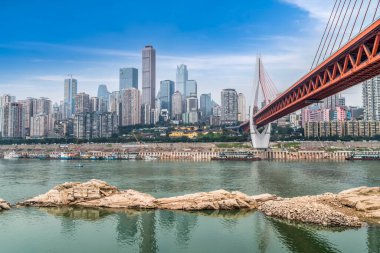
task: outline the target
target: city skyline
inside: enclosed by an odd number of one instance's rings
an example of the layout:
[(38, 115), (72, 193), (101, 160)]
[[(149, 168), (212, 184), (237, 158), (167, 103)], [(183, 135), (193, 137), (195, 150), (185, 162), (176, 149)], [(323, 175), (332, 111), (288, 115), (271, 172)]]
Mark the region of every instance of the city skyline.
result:
[[(127, 66), (137, 67), (141, 73), (140, 64), (141, 58), (139, 50), (143, 45), (152, 44), (158, 50), (156, 83), (162, 80), (175, 80), (175, 67), (182, 63), (188, 65), (194, 75), (190, 78), (198, 81), (199, 89), (198, 94), (207, 93), (218, 93), (220, 89), (216, 91), (221, 85), (225, 88), (233, 87), (246, 95), (249, 104), (256, 55), (260, 53), (273, 79), (281, 92), (308, 71), (320, 36), (309, 36), (313, 34), (322, 34), (331, 7), (329, 1), (309, 1), (305, 3), (294, 0), (282, 0), (257, 3), (246, 2), (241, 6), (226, 13), (229, 8), (228, 4), (220, 4), (215, 11), (215, 20), (206, 22), (207, 6), (198, 8), (202, 3), (195, 1), (190, 8), (199, 14), (199, 20), (190, 22), (184, 18), (177, 19), (181, 9), (188, 7), (183, 4), (178, 4), (177, 11), (163, 18), (170, 8), (170, 2), (163, 2), (161, 6), (152, 5), (147, 7), (147, 13), (138, 18), (134, 13), (109, 21), (109, 31), (100, 22), (96, 22), (92, 28), (85, 19), (89, 13), (95, 14), (99, 12), (99, 6), (95, 4), (82, 16), (74, 16), (82, 22), (73, 24), (68, 18), (65, 24), (57, 23), (57, 30), (50, 33), (44, 33), (44, 28), (39, 26), (32, 29), (33, 36), (10, 17), (14, 10), (12, 3), (5, 3), (3, 10), (8, 12), (1, 16), (10, 19), (10, 23), (0, 41), (0, 51), (4, 57), (0, 62), (0, 73), (3, 77), (0, 86), (7, 93), (13, 94), (22, 99), (28, 96), (37, 97), (42, 93), (57, 103), (60, 99), (54, 92), (60, 87), (61, 81), (69, 72), (79, 81), (79, 92), (84, 91), (94, 96), (99, 83), (106, 83), (110, 91), (118, 89), (118, 69)], [(361, 105), (361, 98), (355, 95), (361, 88), (356, 86), (353, 90), (344, 91), (344, 94), (352, 105)], [(41, 14), (41, 19), (47, 14), (29, 11), (26, 16), (33, 20), (40, 20), (33, 15)], [(117, 13), (122, 6), (109, 6), (110, 15)], [(143, 17), (147, 25), (137, 27), (135, 22)], [(21, 29), (18, 36), (11, 32), (12, 28)], [(47, 10), (56, 8), (55, 4), (47, 4)], [(79, 4), (77, 7), (80, 11), (85, 5)], [(21, 67), (25, 70), (21, 73), (17, 70)], [(73, 4), (68, 1), (66, 9)], [(275, 17), (270, 19), (264, 17), (269, 15)], [(25, 8), (33, 8), (26, 3)], [(289, 60), (293, 62), (291, 66), (287, 64)], [(225, 17), (221, 17), (219, 13), (224, 13)], [(94, 36), (102, 38), (93, 40)], [(153, 29), (160, 25), (161, 29)], [(23, 7), (19, 12), (24, 13)], [(69, 34), (66, 28), (71, 29)], [(139, 9), (141, 4), (136, 4)], [(236, 16), (237, 13), (245, 14)]]

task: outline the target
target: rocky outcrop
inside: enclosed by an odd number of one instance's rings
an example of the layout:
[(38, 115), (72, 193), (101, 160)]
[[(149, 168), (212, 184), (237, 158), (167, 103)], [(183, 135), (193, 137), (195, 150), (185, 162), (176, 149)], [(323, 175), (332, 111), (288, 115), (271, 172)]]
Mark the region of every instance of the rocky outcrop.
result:
[(52, 207), (67, 206), (97, 207), (114, 208), (120, 208), (143, 209), (156, 208), (155, 198), (147, 194), (138, 192), (133, 190), (119, 191), (117, 187), (112, 186), (101, 180), (91, 180), (84, 183), (70, 182), (59, 185), (46, 193), (20, 203), (18, 205), (25, 206)]
[(360, 227), (362, 224), (358, 217), (346, 214), (335, 209), (328, 204), (322, 202), (333, 203), (335, 200), (335, 196), (331, 194), (324, 194), (326, 195), (314, 196), (306, 196), (302, 197), (288, 198), (277, 201), (268, 201), (259, 207), (260, 210), (267, 215), (286, 219), (325, 226), (337, 226)]
[(208, 210), (247, 210), (258, 209), (267, 215), (301, 222), (318, 224), (324, 226), (344, 226), (357, 227), (362, 225), (365, 220), (372, 219), (380, 223), (380, 187), (361, 187), (344, 191), (337, 194), (327, 193), (322, 195), (287, 198), (279, 198), (275, 195), (265, 194), (252, 196), (236, 191), (230, 192), (222, 190), (207, 192), (202, 192), (167, 198), (161, 198), (157, 199), (150, 195), (133, 190), (120, 190), (116, 187), (99, 180), (91, 180), (85, 183), (73, 182), (61, 184), (46, 193), (20, 203), (21, 206), (56, 207), (78, 207), (124, 209), (159, 209), (195, 211)]
[(12, 208), (11, 207), (9, 203), (4, 200), (0, 198), (0, 211), (4, 210), (8, 210)]
[(254, 199), (247, 195), (240, 192), (230, 192), (223, 190), (216, 190), (218, 191), (207, 192), (203, 192), (175, 197), (157, 199), (157, 204), (160, 209), (179, 210), (222, 210), (245, 209), (250, 209), (257, 208), (258, 202)]
[(354, 209), (360, 217), (361, 216), (367, 218), (380, 219), (380, 187), (360, 187), (352, 189), (340, 192), (337, 196), (338, 201), (343, 205), (350, 208)]
[(176, 197), (156, 199), (150, 195), (133, 190), (120, 190), (113, 186), (109, 185), (105, 182), (98, 180), (91, 180), (84, 183), (70, 182), (59, 185), (46, 193), (20, 203), (17, 205), (24, 206), (52, 207), (69, 206), (92, 207), (114, 208), (135, 209), (152, 209), (189, 210), (221, 210), (244, 209), (252, 209), (257, 207), (260, 202), (275, 198), (275, 196), (269, 194), (254, 196), (249, 196), (240, 192), (230, 192), (223, 190), (208, 192), (203, 192)]

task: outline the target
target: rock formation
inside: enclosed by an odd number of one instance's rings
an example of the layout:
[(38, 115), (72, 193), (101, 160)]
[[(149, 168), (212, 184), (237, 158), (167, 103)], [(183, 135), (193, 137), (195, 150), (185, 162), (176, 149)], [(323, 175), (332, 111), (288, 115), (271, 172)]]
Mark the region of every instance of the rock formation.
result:
[(324, 226), (345, 226), (358, 227), (362, 226), (362, 223), (357, 216), (352, 216), (336, 210), (328, 204), (322, 202), (333, 203), (334, 199), (334, 195), (330, 194), (325, 194), (326, 195), (296, 197), (294, 198), (288, 198), (276, 201), (268, 201), (259, 207), (260, 210), (267, 215), (292, 220), (308, 223), (312, 223)]
[(9, 203), (4, 200), (0, 198), (0, 211), (4, 210), (8, 210), (12, 208), (11, 207)]
[(173, 197), (156, 199), (151, 195), (132, 190), (121, 190), (100, 180), (91, 180), (84, 183), (74, 182), (61, 184), (46, 193), (20, 203), (21, 206), (56, 207), (82, 207), (124, 209), (159, 209), (196, 211), (205, 210), (247, 210), (258, 209), (267, 215), (297, 221), (325, 226), (348, 226), (357, 227), (362, 225), (364, 221), (372, 219), (376, 222), (380, 222), (380, 187), (361, 187), (344, 191), (337, 194), (328, 193), (320, 195), (289, 198), (279, 198), (274, 195), (266, 194), (252, 196), (236, 191), (230, 192), (223, 190), (196, 193)]
[(223, 190), (216, 190), (218, 191), (207, 192), (203, 192), (175, 197), (157, 199), (157, 204), (160, 209), (178, 210), (222, 210), (245, 209), (252, 209), (257, 208), (258, 202), (247, 195), (240, 192), (230, 192)]
[(357, 211), (358, 215), (362, 217), (369, 218), (380, 219), (380, 187), (359, 187), (340, 192), (337, 196), (338, 201), (343, 205), (347, 207), (351, 208)]
[(67, 206), (99, 207), (112, 208), (126, 208), (137, 209), (142, 208), (146, 209), (151, 208), (156, 208), (155, 200), (152, 196), (132, 190), (120, 191), (115, 187), (110, 185), (103, 181), (99, 180), (91, 180), (84, 183), (74, 182), (70, 182), (59, 185), (46, 193), (20, 203), (18, 205), (25, 206), (52, 207)]

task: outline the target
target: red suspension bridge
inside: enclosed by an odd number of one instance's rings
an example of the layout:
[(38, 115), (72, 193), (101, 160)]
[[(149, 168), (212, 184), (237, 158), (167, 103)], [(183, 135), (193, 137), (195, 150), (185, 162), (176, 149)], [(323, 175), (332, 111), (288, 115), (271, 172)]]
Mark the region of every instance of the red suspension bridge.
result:
[[(254, 101), (251, 107), (250, 121), (242, 124), (243, 130), (251, 132), (252, 143), (254, 148), (267, 148), (269, 144), (270, 123), (284, 116), (360, 83), (380, 74), (380, 19), (375, 20), (380, 2), (369, 0), (365, 3), (361, 0), (359, 6), (357, 0), (351, 6), (351, 1), (336, 0), (335, 4), (319, 46), (312, 65), (312, 70), (289, 88), (277, 96), (273, 83), (266, 72), (260, 58), (257, 65), (255, 85), (257, 85), (254, 96)], [(259, 89), (263, 96), (265, 106), (258, 111), (258, 97)], [(372, 10), (373, 16), (370, 25), (362, 30), (364, 22)], [(351, 38), (354, 30), (360, 24), (359, 33), (356, 37)], [(349, 34), (348, 41), (345, 45), (341, 46), (344, 39)], [(337, 46), (339, 47), (333, 54), (333, 51)]]

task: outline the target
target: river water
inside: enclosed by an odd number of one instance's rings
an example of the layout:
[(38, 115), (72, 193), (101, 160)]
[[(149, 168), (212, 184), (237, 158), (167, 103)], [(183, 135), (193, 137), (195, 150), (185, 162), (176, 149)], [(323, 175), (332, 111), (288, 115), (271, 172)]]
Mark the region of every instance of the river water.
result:
[[(22, 208), (0, 213), (0, 252), (168, 252), (380, 252), (380, 226), (372, 224), (359, 229), (324, 229), (319, 227), (280, 220), (266, 217), (259, 212), (235, 211), (212, 212), (152, 211), (118, 211), (87, 209), (55, 208)], [(18, 160), (14, 161), (0, 160), (0, 197), (14, 203), (44, 193), (56, 185), (68, 181), (84, 181), (95, 178), (103, 180), (122, 189), (133, 189), (150, 194), (156, 197), (167, 197), (202, 191), (210, 191), (220, 189), (241, 191), (250, 195), (265, 193), (270, 193), (285, 197), (331, 192), (335, 193), (345, 189), (361, 186), (380, 186), (380, 164), (376, 162), (252, 162), (196, 162), (92, 161), (82, 162), (83, 168), (74, 167), (77, 162), (61, 161)]]

